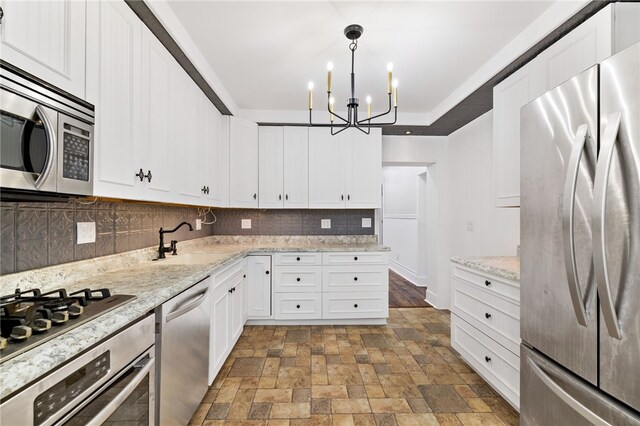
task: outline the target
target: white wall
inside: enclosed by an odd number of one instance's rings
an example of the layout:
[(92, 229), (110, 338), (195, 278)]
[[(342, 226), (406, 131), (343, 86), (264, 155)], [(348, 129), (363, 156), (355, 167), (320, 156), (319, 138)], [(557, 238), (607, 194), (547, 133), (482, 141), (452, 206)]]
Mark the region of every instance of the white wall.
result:
[(418, 209), (418, 201), (420, 197), (427, 198), (425, 176), (428, 168), (417, 166), (388, 166), (383, 168), (383, 177), (384, 191), (382, 243), (392, 249), (389, 254), (390, 268), (417, 285), (426, 285), (427, 273), (427, 261), (420, 249), (421, 240), (427, 238), (426, 231), (421, 235), (420, 222), (421, 216), (426, 217), (426, 202)]
[(449, 177), (450, 204), (448, 209), (450, 217), (450, 245), (451, 255), (472, 256), (515, 255), (520, 236), (519, 208), (496, 208), (492, 185), (492, 110), (448, 136)]

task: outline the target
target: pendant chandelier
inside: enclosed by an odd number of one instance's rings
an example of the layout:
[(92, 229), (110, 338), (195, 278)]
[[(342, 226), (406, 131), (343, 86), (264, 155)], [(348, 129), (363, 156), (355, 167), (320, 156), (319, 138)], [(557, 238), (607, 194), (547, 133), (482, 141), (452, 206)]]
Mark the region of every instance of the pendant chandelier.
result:
[[(335, 99), (332, 96), (331, 88), (333, 64), (330, 61), (327, 66), (328, 73), (327, 78), (327, 107), (329, 114), (331, 134), (335, 135), (351, 127), (355, 127), (364, 133), (369, 134), (372, 126), (376, 127), (396, 124), (397, 118), (397, 80), (393, 80), (392, 75), (393, 66), (390, 62), (387, 66), (388, 76), (387, 86), (388, 102), (388, 108), (386, 112), (377, 115), (371, 116), (371, 96), (366, 96), (367, 108), (367, 117), (360, 119), (358, 113), (359, 101), (355, 96), (355, 74), (354, 70), (355, 54), (357, 47), (358, 39), (363, 35), (363, 27), (357, 24), (353, 24), (346, 27), (343, 34), (351, 41), (349, 48), (351, 51), (351, 74), (350, 79), (351, 95), (347, 103), (347, 117), (345, 118), (334, 112)], [(309, 112), (309, 122), (310, 126), (321, 126), (326, 127), (326, 125), (316, 124), (312, 123), (313, 97), (313, 90), (314, 86), (313, 82), (309, 82), (308, 88), (309, 92), (308, 104)], [(391, 112), (393, 102), (394, 117), (392, 122), (375, 122), (374, 120), (392, 113)], [(334, 126), (334, 119), (337, 119), (339, 123)]]

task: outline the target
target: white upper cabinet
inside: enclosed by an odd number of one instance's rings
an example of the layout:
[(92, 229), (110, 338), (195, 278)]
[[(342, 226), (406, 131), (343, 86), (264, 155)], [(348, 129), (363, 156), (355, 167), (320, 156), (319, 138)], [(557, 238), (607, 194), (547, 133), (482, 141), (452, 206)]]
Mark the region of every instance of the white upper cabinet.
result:
[(169, 90), (177, 63), (165, 48), (147, 28), (143, 26), (142, 37), (142, 74), (144, 78), (142, 84), (142, 144), (140, 164), (146, 177), (143, 183), (142, 199), (153, 201), (172, 201), (172, 189), (175, 169), (173, 162), (173, 146), (170, 132), (171, 116), (171, 98)]
[(371, 135), (366, 135), (355, 129), (345, 131), (333, 137), (328, 128), (309, 128), (309, 208), (379, 208), (381, 201), (381, 130), (372, 128)]
[(256, 123), (235, 117), (230, 117), (229, 134), (229, 203), (230, 207), (243, 207), (247, 208), (258, 207), (258, 127)]
[(372, 128), (369, 136), (356, 130), (351, 133), (351, 138), (346, 151), (347, 166), (345, 171), (346, 197), (346, 208), (379, 208), (381, 204), (382, 167), (381, 146), (381, 128)]
[(308, 144), (309, 132), (307, 127), (285, 127), (284, 130), (284, 194), (284, 208), (308, 208), (308, 165), (309, 161)]
[(2, 0), (0, 4), (4, 14), (0, 28), (1, 49), (0, 54), (1, 59), (73, 95), (85, 100), (85, 18), (87, 2), (79, 0), (41, 0), (35, 1), (13, 0)]
[(229, 149), (228, 126), (228, 118), (222, 116), (211, 102), (207, 99), (204, 100), (206, 113), (205, 121), (207, 128), (207, 137), (201, 141), (201, 166), (203, 186), (207, 189), (205, 197), (208, 201), (205, 204), (218, 207), (223, 207), (228, 206), (229, 172)]
[(283, 175), (284, 147), (284, 127), (279, 127), (261, 126), (259, 129), (259, 208), (283, 208), (284, 196), (284, 179)]
[(129, 7), (123, 2), (92, 2), (87, 2), (87, 98), (95, 104), (96, 117), (95, 130), (95, 142), (96, 150), (94, 172), (94, 194), (100, 196), (138, 199), (142, 183), (135, 175), (143, 166), (139, 161), (141, 140), (141, 33), (142, 23)]
[(555, 87), (610, 56), (640, 40), (640, 3), (615, 3), (607, 6), (559, 40), (522, 68), (494, 87), (493, 138), (493, 161), (492, 168), (495, 199), (497, 207), (520, 207), (520, 108)]
[(259, 127), (259, 208), (308, 208), (308, 129), (304, 127)]

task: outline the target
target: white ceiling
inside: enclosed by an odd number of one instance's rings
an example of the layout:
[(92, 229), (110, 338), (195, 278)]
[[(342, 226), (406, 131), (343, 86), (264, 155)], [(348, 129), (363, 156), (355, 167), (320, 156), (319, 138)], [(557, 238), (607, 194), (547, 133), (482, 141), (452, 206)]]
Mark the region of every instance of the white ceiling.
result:
[(386, 62), (394, 62), (394, 75), (399, 81), (399, 102), (402, 112), (427, 113), (437, 106), (553, 3), (549, 1), (458, 1), (316, 2), (300, 1), (274, 2), (169, 0), (169, 5), (239, 108), (243, 110), (306, 110), (308, 81), (315, 81), (315, 108), (322, 108), (326, 99), (326, 62), (331, 61), (335, 63), (333, 90), (337, 105), (345, 104), (349, 93), (350, 51), (342, 30), (347, 24), (358, 23), (364, 26), (364, 34), (360, 40), (356, 54), (356, 95), (362, 103), (367, 94), (372, 96), (375, 110), (382, 110), (386, 105)]

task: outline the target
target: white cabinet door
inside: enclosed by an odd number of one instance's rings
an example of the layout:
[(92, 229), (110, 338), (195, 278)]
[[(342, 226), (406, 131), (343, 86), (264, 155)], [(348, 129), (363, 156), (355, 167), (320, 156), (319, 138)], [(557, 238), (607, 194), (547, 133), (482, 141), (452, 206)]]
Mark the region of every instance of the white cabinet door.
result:
[(210, 347), (209, 362), (209, 383), (212, 383), (223, 364), (231, 348), (231, 293), (229, 293), (230, 286), (226, 285), (222, 285), (214, 291), (211, 303)]
[(247, 312), (248, 318), (267, 318), (271, 317), (271, 256), (249, 256), (246, 258), (247, 266), (247, 286), (246, 288), (248, 301)]
[(309, 160), (308, 143), (309, 131), (307, 127), (284, 127), (284, 169), (283, 173), (284, 177), (284, 208), (308, 208), (308, 168)]
[(228, 137), (224, 128), (224, 119), (215, 107), (208, 99), (205, 99), (205, 121), (207, 128), (207, 138), (201, 141), (201, 163), (202, 181), (208, 190), (205, 198), (209, 200), (207, 204), (214, 206), (221, 207), (228, 205), (228, 163), (229, 159), (228, 146)]
[(174, 59), (154, 35), (143, 25), (142, 38), (142, 73), (145, 77), (142, 82), (142, 155), (140, 162), (144, 172), (148, 177), (144, 179), (141, 198), (150, 201), (172, 201), (172, 188), (174, 176), (173, 151), (173, 144), (171, 143), (169, 127), (173, 122), (170, 112), (170, 87), (174, 69), (177, 65)]
[(501, 207), (518, 207), (520, 203), (520, 108), (542, 94), (546, 91), (546, 80), (540, 57), (538, 57), (494, 87), (493, 97), (494, 101), (493, 118), (492, 175), (496, 206)]
[[(2, 0), (0, 4), (4, 14), (0, 27), (0, 38), (1, 42), (0, 55), (1, 59), (55, 86), (80, 98), (85, 99), (85, 49), (86, 45), (85, 24), (86, 2), (79, 0), (41, 0), (35, 1), (13, 0)], [(115, 44), (126, 41), (119, 39), (109, 41)], [(108, 20), (102, 22), (108, 25), (112, 24)]]
[(96, 149), (94, 191), (95, 195), (116, 198), (138, 198), (142, 184), (135, 175), (143, 167), (139, 160), (141, 135), (141, 33), (142, 23), (125, 2), (92, 2), (87, 3), (87, 97), (95, 103), (96, 120), (95, 129), (95, 143)]
[(346, 174), (346, 208), (381, 208), (382, 163), (381, 150), (381, 129), (375, 127), (368, 136), (357, 130), (351, 131), (349, 144), (347, 146), (345, 176)]
[(244, 296), (245, 288), (243, 275), (243, 271), (239, 269), (239, 272), (231, 278), (230, 282), (231, 290), (233, 290), (231, 294), (231, 339), (233, 345), (235, 343), (242, 333), (245, 321), (244, 316)]
[(260, 208), (282, 208), (284, 204), (283, 175), (284, 145), (284, 131), (283, 127), (260, 126), (259, 129), (259, 204)]
[(332, 136), (328, 128), (309, 128), (309, 208), (345, 208), (345, 152), (349, 139), (345, 132)]
[(229, 205), (232, 207), (258, 207), (258, 124), (235, 117), (230, 117), (229, 134), (229, 154), (230, 158), (229, 163)]

